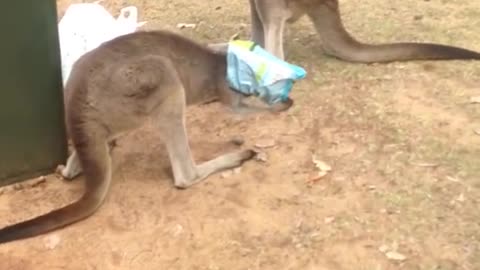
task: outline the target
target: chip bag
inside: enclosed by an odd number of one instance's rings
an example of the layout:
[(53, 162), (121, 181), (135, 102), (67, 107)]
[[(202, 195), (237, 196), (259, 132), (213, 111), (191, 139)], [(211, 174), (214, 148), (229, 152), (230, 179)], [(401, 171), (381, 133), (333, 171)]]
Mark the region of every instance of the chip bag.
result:
[(295, 81), (302, 79), (306, 76), (306, 72), (302, 67), (290, 64), (276, 57), (252, 41), (240, 40), (234, 40), (229, 42), (227, 52), (227, 80), (230, 88), (245, 94), (257, 96), (270, 105), (287, 100)]

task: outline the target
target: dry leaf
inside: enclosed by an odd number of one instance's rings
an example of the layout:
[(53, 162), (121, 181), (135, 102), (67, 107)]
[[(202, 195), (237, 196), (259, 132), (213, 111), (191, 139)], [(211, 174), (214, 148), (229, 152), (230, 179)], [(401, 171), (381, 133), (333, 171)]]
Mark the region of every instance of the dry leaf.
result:
[(255, 145), (255, 147), (260, 148), (270, 148), (276, 145), (275, 141), (272, 139), (262, 139), (264, 140), (259, 140)]
[(445, 177), (448, 178), (446, 179), (452, 182), (456, 182), (456, 183), (460, 182), (460, 179), (450, 176)]
[(470, 98), (470, 103), (475, 104), (479, 104), (480, 102), (480, 96), (475, 96)]
[(412, 165), (420, 167), (438, 167), (439, 165), (440, 164), (432, 163), (412, 163)]
[(390, 252), (386, 252), (385, 254), (388, 259), (398, 261), (402, 261), (406, 260), (406, 256), (398, 252), (394, 251), (388, 251)]
[(308, 182), (310, 183), (314, 183), (318, 181), (322, 178), (328, 174), (328, 172), (326, 171), (320, 171), (314, 176), (309, 178)]
[(39, 177), (32, 182), (30, 184), (31, 188), (36, 187), (46, 182), (46, 178), (45, 176), (41, 176)]
[(237, 40), (239, 38), (240, 34), (240, 32), (238, 32), (236, 33), (229, 38), (229, 41)]

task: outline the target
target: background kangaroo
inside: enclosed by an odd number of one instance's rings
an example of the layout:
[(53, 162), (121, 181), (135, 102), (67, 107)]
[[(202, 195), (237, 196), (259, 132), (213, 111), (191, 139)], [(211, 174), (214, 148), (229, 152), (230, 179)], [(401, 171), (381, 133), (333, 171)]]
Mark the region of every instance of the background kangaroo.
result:
[(202, 164), (196, 165), (190, 151), (185, 124), (186, 105), (208, 101), (216, 98), (238, 112), (282, 111), (287, 109), (294, 103), (291, 99), (270, 107), (251, 107), (242, 101), (244, 95), (231, 90), (226, 81), (226, 55), (173, 33), (161, 31), (138, 32), (116, 38), (82, 56), (74, 65), (65, 90), (65, 104), (67, 129), (75, 150), (69, 158), (66, 166), (62, 173), (66, 178), (72, 178), (82, 171), (85, 176), (85, 190), (83, 195), (77, 202), (33, 219), (9, 226), (0, 230), (0, 243), (30, 237), (57, 229), (90, 216), (103, 202), (111, 182), (111, 163), (109, 149), (111, 142), (121, 134), (140, 127), (149, 117), (153, 117), (158, 125), (158, 130), (166, 145), (174, 177), (174, 185), (179, 188), (187, 188), (199, 182), (213, 173), (238, 166), (255, 156), (255, 151), (246, 150), (225, 154)]
[(436, 60), (459, 59), (480, 59), (480, 53), (456, 47), (429, 43), (397, 43), (373, 45), (361, 43), (352, 37), (345, 29), (341, 19), (338, 0), (249, 0), (251, 11), (252, 31), (252, 39), (266, 49), (278, 57), (284, 59), (283, 38), (285, 23), (293, 23), (306, 14), (313, 23), (321, 38), (325, 53), (343, 60), (363, 63), (414, 60)]

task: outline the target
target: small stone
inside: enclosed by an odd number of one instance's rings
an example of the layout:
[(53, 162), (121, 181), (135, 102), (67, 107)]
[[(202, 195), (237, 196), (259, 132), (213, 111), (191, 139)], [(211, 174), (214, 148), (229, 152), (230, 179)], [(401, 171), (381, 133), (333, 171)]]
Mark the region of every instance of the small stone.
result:
[(233, 175), (233, 171), (231, 170), (229, 170), (224, 172), (221, 174), (222, 179), (223, 178), (228, 178), (232, 176)]
[(182, 225), (178, 224), (172, 229), (173, 236), (176, 237), (183, 233), (184, 230)]
[(236, 167), (238, 168), (234, 168), (233, 171), (234, 174), (240, 174), (242, 171), (242, 167)]
[(419, 20), (423, 19), (423, 15), (415, 15), (414, 18), (414, 20)]
[(326, 217), (324, 220), (325, 224), (329, 224), (333, 222), (334, 220), (335, 222), (335, 217)]
[(235, 145), (240, 146), (244, 144), (245, 142), (244, 138), (241, 136), (235, 136), (229, 141)]
[(390, 248), (386, 245), (381, 245), (383, 246), (380, 246), (378, 250), (382, 253), (386, 253), (389, 249)]
[(312, 156), (312, 161), (315, 165), (320, 171), (328, 172), (332, 170), (331, 166), (324, 162), (324, 161), (317, 159), (315, 155)]
[(475, 96), (470, 98), (470, 103), (475, 104), (480, 104), (480, 96)]
[(398, 252), (394, 251), (390, 251), (386, 253), (385, 254), (388, 259), (398, 261), (402, 261), (406, 260), (406, 256)]
[(177, 23), (177, 28), (181, 29), (186, 28), (195, 28), (196, 26), (196, 24), (190, 23), (179, 23), (178, 25)]
[(254, 158), (257, 161), (266, 163), (268, 161), (268, 157), (266, 153), (264, 152), (257, 152), (257, 153)]
[(59, 244), (61, 242), (61, 238), (56, 234), (55, 234), (45, 237), (44, 242), (46, 248), (52, 250), (56, 248)]

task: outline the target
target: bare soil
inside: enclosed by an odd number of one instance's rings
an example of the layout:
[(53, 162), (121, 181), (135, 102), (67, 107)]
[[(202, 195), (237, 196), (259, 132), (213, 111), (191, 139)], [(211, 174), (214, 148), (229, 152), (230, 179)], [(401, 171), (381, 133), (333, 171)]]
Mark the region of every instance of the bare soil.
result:
[[(480, 63), (466, 61), (418, 62), (366, 65), (343, 62), (323, 55), (318, 36), (306, 18), (290, 26), (286, 38), (286, 54), (290, 62), (303, 66), (308, 72), (307, 78), (295, 85), (292, 96), (296, 103), (290, 111), (277, 115), (259, 115), (242, 118), (231, 115), (218, 104), (190, 108), (188, 114), (190, 140), (196, 159), (201, 161), (235, 148), (227, 143), (234, 136), (244, 136), (246, 148), (264, 140), (273, 140), (275, 145), (266, 150), (268, 162), (247, 162), (239, 172), (211, 176), (206, 182), (182, 191), (173, 188), (167, 155), (153, 123), (119, 141), (119, 147), (114, 153), (114, 183), (105, 203), (96, 214), (84, 221), (46, 235), (0, 246), (0, 270), (102, 270), (213, 269), (395, 270), (399, 269), (426, 270), (480, 269), (480, 136), (474, 132), (480, 128), (480, 104), (469, 104), (470, 97), (480, 96)], [(480, 51), (480, 2), (460, 0), (400, 1), (378, 0), (342, 0), (342, 12), (346, 26), (360, 40), (372, 42), (401, 41), (430, 41), (457, 45)], [(102, 3), (116, 16), (122, 7), (132, 4), (139, 8), (141, 20), (149, 21), (145, 28), (170, 29), (204, 42), (222, 42), (239, 31), (241, 38), (247, 38), (249, 31), (248, 1), (128, 0), (106, 0)], [(2, 189), (0, 196), (1, 226), (39, 215), (75, 200), (82, 192), (82, 177), (69, 183), (49, 174), (45, 181), (35, 184), (34, 180)], [(317, 172), (311, 155), (331, 166), (332, 170), (323, 178), (315, 179)], [(176, 29), (177, 23), (197, 23), (196, 29)], [(58, 0), (60, 17), (72, 0)]]

